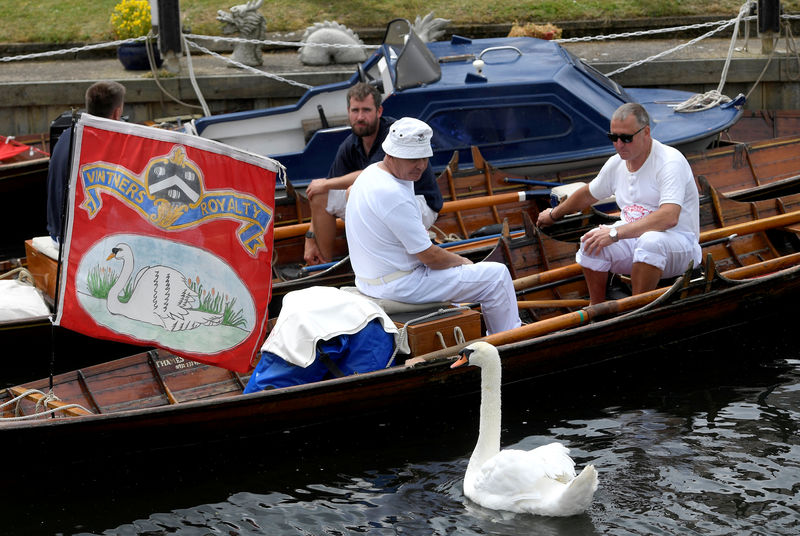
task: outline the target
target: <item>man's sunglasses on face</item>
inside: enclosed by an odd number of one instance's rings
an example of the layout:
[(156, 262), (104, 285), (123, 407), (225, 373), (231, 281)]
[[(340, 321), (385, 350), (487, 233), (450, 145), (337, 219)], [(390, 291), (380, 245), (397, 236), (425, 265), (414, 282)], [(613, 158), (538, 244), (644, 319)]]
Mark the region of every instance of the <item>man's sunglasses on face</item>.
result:
[(633, 141), (633, 137), (644, 129), (648, 125), (645, 125), (638, 130), (632, 134), (620, 134), (609, 132), (607, 134), (608, 139), (613, 143), (617, 142), (617, 140), (621, 140), (624, 143), (630, 143)]

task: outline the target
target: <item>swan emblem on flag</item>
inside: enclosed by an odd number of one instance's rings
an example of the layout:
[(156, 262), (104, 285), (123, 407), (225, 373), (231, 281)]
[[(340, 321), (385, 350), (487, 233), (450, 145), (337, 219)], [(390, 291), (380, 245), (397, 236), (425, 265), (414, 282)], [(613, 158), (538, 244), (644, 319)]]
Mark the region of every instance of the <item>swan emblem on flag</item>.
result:
[[(214, 326), (222, 323), (222, 315), (206, 312), (193, 308), (199, 301), (197, 292), (191, 289), (185, 276), (173, 268), (161, 265), (144, 267), (136, 275), (134, 279), (130, 281), (134, 266), (134, 258), (132, 248), (127, 243), (118, 243), (106, 260), (116, 259), (123, 261), (122, 272), (109, 291), (107, 305), (109, 313), (160, 326), (170, 331), (190, 330), (202, 326)], [(119, 296), (130, 282), (132, 286), (129, 299), (125, 302), (120, 301)]]

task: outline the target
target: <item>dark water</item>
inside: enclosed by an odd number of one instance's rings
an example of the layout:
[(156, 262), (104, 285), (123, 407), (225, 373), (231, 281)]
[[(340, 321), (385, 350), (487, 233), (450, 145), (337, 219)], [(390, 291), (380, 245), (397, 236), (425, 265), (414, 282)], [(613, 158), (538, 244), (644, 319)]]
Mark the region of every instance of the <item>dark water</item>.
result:
[[(162, 469), (149, 473), (116, 466), (108, 469), (108, 480), (93, 483), (60, 480), (56, 462), (52, 481), (40, 483), (48, 498), (25, 500), (25, 504), (0, 513), (0, 533), (17, 534), (221, 535), (278, 534), (463, 535), (800, 534), (800, 357), (791, 320), (716, 333), (685, 344), (648, 349), (635, 357), (576, 372), (555, 375), (506, 387), (503, 393), (503, 446), (530, 449), (555, 439), (567, 445), (579, 467), (592, 462), (599, 469), (600, 487), (587, 514), (563, 519), (490, 512), (465, 501), (461, 487), (467, 461), (476, 440), (478, 395), (474, 393), (446, 401), (439, 407), (410, 407), (407, 416), (387, 422), (347, 422), (270, 439), (243, 441), (234, 453), (208, 447), (188, 469), (174, 474)], [(11, 498), (15, 482), (6, 479), (4, 488)]]

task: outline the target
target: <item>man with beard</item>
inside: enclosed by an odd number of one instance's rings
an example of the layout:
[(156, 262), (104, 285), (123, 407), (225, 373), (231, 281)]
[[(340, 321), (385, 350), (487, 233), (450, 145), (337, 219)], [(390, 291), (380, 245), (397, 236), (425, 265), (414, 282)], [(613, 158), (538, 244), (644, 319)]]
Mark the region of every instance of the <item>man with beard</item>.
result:
[[(342, 142), (326, 179), (316, 179), (310, 182), (306, 189), (311, 209), (311, 225), (305, 239), (304, 260), (311, 265), (332, 261), (336, 232), (336, 218), (345, 218), (347, 190), (368, 165), (383, 160), (385, 154), (381, 146), (394, 119), (382, 116), (381, 94), (375, 87), (365, 83), (356, 83), (347, 93), (348, 118), (353, 132)], [(420, 179), (414, 183), (414, 190), (425, 228), (429, 228), (434, 222), (444, 202), (429, 164)]]

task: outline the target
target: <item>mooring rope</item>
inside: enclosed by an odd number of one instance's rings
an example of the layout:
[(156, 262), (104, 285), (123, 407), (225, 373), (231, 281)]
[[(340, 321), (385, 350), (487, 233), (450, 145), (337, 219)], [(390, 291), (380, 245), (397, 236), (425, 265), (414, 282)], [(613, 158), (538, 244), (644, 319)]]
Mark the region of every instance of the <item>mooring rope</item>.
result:
[[(61, 401), (52, 391), (45, 393), (37, 389), (28, 389), (19, 395), (11, 399), (0, 405), (0, 410), (15, 404), (15, 417), (6, 417), (0, 418), (0, 422), (23, 420), (27, 420), (37, 418), (58, 412), (76, 408), (83, 410), (89, 414), (94, 413), (79, 404), (69, 404), (55, 408), (48, 409), (44, 411), (39, 410), (52, 401)], [(34, 409), (35, 413), (28, 415), (20, 415), (21, 410), (20, 405), (23, 399), (32, 394), (38, 394), (43, 397), (37, 401)]]
[(422, 316), (411, 319), (404, 323), (402, 327), (399, 331), (399, 338), (391, 357), (387, 363), (385, 368), (388, 368), (392, 366), (395, 358), (400, 348), (407, 339), (407, 330), (409, 325), (413, 323), (418, 322), (449, 312), (454, 312), (456, 311), (470, 309), (468, 306), (457, 306), (459, 307), (446, 308), (448, 309), (442, 308)]

